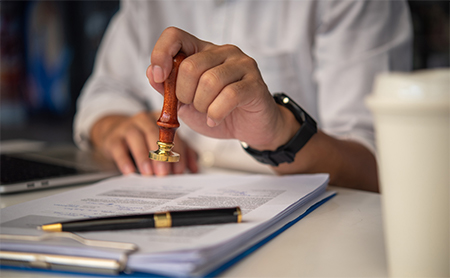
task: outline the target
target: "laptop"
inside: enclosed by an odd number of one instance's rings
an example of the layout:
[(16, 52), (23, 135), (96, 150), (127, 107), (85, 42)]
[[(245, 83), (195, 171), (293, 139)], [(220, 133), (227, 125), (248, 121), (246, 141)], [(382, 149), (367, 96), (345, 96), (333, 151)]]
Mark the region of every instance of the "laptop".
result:
[(0, 183), (0, 194), (15, 193), (54, 187), (91, 183), (110, 177), (120, 175), (120, 173), (114, 163), (108, 160), (98, 153), (81, 151), (73, 145), (67, 145), (49, 146), (42, 144), (36, 145), (32, 148), (15, 148), (9, 149), (1, 142)]

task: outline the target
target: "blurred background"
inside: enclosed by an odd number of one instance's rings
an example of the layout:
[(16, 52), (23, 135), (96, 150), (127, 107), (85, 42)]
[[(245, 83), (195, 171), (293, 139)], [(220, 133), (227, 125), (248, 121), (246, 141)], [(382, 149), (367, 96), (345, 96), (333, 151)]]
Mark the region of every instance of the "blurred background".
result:
[[(2, 1), (0, 5), (1, 50), (0, 55), (0, 140), (25, 139), (63, 143), (72, 141), (72, 123), (75, 110), (76, 100), (84, 83), (91, 73), (97, 49), (111, 17), (119, 10), (119, 1)], [(439, 1), (424, 0), (420, 1), (408, 1), (411, 10), (414, 30), (414, 70), (442, 67), (449, 67), (450, 62), (449, 13), (450, 8), (448, 0)]]

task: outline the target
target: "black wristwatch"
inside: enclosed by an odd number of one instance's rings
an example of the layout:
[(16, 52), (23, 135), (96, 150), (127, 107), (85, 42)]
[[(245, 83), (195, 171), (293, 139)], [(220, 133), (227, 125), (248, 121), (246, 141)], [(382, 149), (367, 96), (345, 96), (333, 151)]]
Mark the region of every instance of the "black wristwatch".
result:
[(277, 104), (279, 104), (289, 109), (294, 115), (297, 121), (300, 123), (301, 127), (291, 140), (286, 144), (277, 148), (275, 151), (263, 150), (265, 151), (259, 151), (251, 148), (245, 142), (241, 142), (241, 144), (245, 150), (259, 162), (275, 166), (285, 162), (290, 163), (294, 161), (296, 153), (302, 148), (317, 131), (317, 125), (313, 118), (306, 113), (302, 108), (284, 93), (275, 93), (273, 96)]

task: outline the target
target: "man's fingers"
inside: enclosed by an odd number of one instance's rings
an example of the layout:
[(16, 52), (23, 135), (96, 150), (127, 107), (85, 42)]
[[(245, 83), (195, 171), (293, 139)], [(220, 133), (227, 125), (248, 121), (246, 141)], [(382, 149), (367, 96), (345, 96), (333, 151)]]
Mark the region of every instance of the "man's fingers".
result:
[[(194, 93), (202, 80), (201, 79), (205, 73), (218, 66), (222, 64), (226, 60), (227, 56), (223, 52), (211, 50), (212, 51), (205, 51), (194, 54), (186, 58), (180, 65), (177, 78), (176, 91), (178, 100), (184, 104), (188, 104), (192, 103), (194, 97)], [(209, 80), (215, 82), (221, 80)]]
[(170, 174), (171, 169), (171, 165), (167, 162), (164, 162), (152, 160), (151, 162), (152, 162), (154, 173), (157, 176), (165, 176), (169, 174)]
[(150, 112), (152, 113), (156, 113), (153, 115), (148, 112), (143, 112), (138, 114), (133, 117), (133, 123), (144, 133), (147, 146), (150, 150), (152, 150), (157, 147), (156, 141), (157, 143), (158, 139), (159, 133), (159, 128), (156, 124), (156, 119), (160, 116), (155, 112)]
[(172, 164), (172, 170), (173, 174), (182, 174), (185, 172), (186, 168), (186, 157), (185, 152), (181, 152), (183, 153), (180, 153), (180, 161)]
[(139, 130), (135, 128), (129, 128), (125, 136), (125, 139), (127, 143), (136, 164), (139, 170), (142, 175), (152, 175), (153, 173), (151, 162), (149, 161), (148, 156), (149, 149), (148, 149), (144, 134)]
[(241, 82), (237, 82), (231, 84), (224, 88), (221, 92), (215, 99), (208, 108), (207, 115), (207, 125), (210, 127), (214, 127), (218, 125), (239, 105), (243, 98), (241, 94), (240, 95), (240, 90)]
[(199, 83), (196, 89), (194, 97), (193, 104), (197, 111), (204, 113), (208, 112), (208, 108), (214, 100), (222, 91), (226, 87), (230, 84), (232, 84), (241, 80), (245, 73), (244, 69), (233, 63), (229, 63), (220, 65), (209, 70), (202, 74), (200, 78)]
[(167, 78), (171, 71), (173, 62), (172, 59), (180, 50), (189, 56), (202, 50), (207, 43), (184, 31), (175, 27), (170, 27), (165, 29), (156, 43), (151, 55), (152, 73), (152, 78), (155, 83), (162, 83)]
[(181, 156), (180, 162), (176, 163), (168, 163), (151, 160), (148, 156), (150, 150), (156, 150), (159, 132), (159, 128), (156, 124), (156, 120), (159, 116), (159, 112), (142, 112), (125, 120), (119, 118), (120, 122), (115, 124), (114, 130), (109, 133), (101, 144), (101, 148), (104, 153), (112, 158), (121, 172), (125, 174), (136, 172), (136, 165), (142, 175), (148, 175), (166, 176), (172, 173), (176, 174), (180, 174), (184, 173), (187, 167), (187, 162), (189, 155), (185, 154), (187, 145), (176, 135), (175, 140), (176, 150)]
[[(140, 150), (136, 147), (136, 154), (132, 153), (136, 160), (138, 160), (146, 167), (151, 167), (151, 173), (147, 173), (150, 175), (153, 174), (159, 176), (163, 176), (167, 175), (171, 173), (171, 167), (168, 163), (151, 160), (148, 156), (149, 150), (157, 150), (158, 147), (157, 144), (159, 132), (159, 129), (156, 123), (157, 112), (151, 112), (155, 114), (153, 115), (147, 112), (143, 112), (138, 114), (133, 117), (133, 122), (136, 127), (140, 130), (142, 141), (138, 143), (138, 146), (141, 146)], [(137, 136), (127, 131), (127, 136), (129, 135), (131, 138), (135, 138)], [(145, 146), (145, 151), (142, 147)]]
[(153, 75), (154, 75), (153, 72), (154, 65), (150, 65), (147, 69), (146, 75), (149, 81), (150, 85), (162, 95), (164, 95), (164, 87), (163, 83), (157, 83), (153, 80), (155, 79)]
[(187, 149), (190, 149), (189, 148), (185, 142), (178, 136), (176, 136), (174, 142), (174, 151), (180, 154), (180, 161), (172, 164), (172, 170), (173, 174), (182, 174), (186, 171), (187, 167), (188, 160), (187, 153)]
[(188, 146), (187, 147), (185, 152), (186, 158), (186, 163), (187, 167), (191, 173), (197, 173), (198, 171), (198, 157), (197, 153), (193, 149)]
[(112, 157), (122, 174), (128, 174), (132, 173), (136, 171), (136, 169), (131, 158), (129, 154), (129, 150), (126, 144), (123, 140), (115, 140), (115, 142), (110, 143), (107, 147), (107, 151)]

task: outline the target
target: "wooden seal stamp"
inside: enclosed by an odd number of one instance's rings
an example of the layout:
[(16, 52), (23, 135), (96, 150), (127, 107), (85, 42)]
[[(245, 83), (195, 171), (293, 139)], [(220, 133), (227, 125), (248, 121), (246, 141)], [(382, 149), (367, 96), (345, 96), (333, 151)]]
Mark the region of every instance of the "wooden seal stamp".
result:
[(173, 59), (173, 65), (171, 73), (164, 83), (164, 102), (160, 117), (157, 121), (157, 125), (159, 126), (159, 133), (158, 150), (149, 152), (149, 158), (157, 161), (174, 162), (178, 162), (180, 158), (179, 154), (172, 151), (174, 138), (176, 129), (180, 126), (177, 114), (178, 104), (178, 100), (176, 96), (176, 82), (180, 63), (187, 57), (183, 52), (179, 52)]

